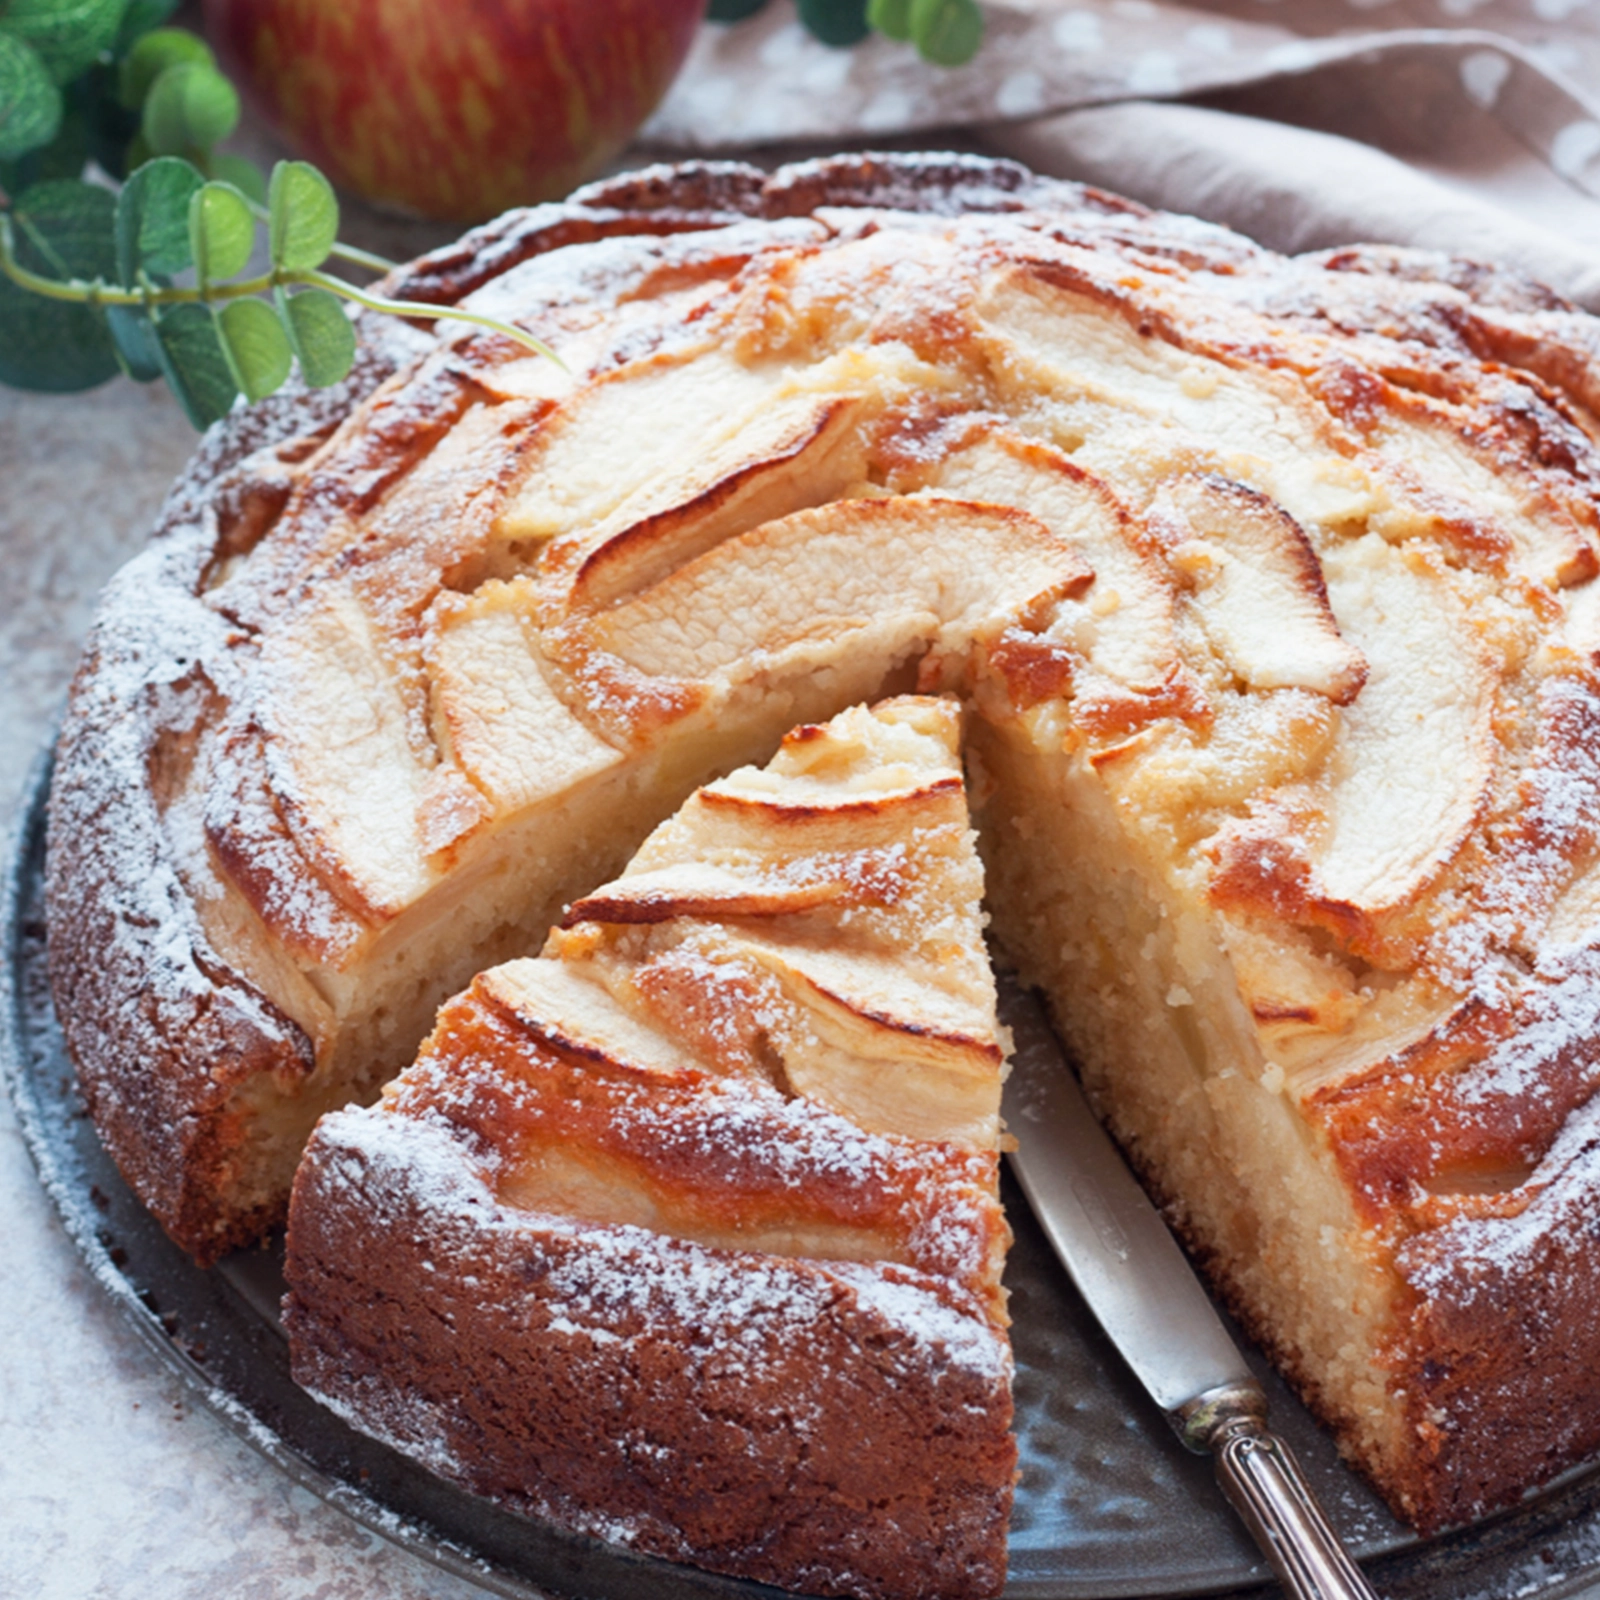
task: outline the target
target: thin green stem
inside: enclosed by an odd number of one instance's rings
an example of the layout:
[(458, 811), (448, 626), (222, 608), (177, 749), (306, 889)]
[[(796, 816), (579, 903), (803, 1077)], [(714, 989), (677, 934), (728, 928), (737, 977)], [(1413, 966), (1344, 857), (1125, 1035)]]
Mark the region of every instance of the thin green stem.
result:
[(514, 326), (483, 315), (455, 307), (389, 299), (360, 290), (337, 277), (317, 270), (275, 271), (253, 278), (217, 285), (128, 289), (78, 279), (58, 280), (31, 271), (16, 260), (10, 217), (0, 213), (0, 273), (26, 290), (54, 300), (105, 305), (146, 307), (180, 303), (226, 301), (252, 296), (288, 284), (316, 285), (371, 310), (400, 317), (457, 320), (480, 326), (507, 337), (568, 370), (555, 352), (540, 339)]
[(386, 274), (394, 269), (398, 264), (373, 253), (336, 241), (331, 248), (330, 254), (338, 258), (381, 274)]
[(0, 272), (24, 289), (51, 299), (73, 302), (121, 306), (157, 305), (193, 301), (231, 300), (261, 293), (273, 287), (278, 278), (273, 274), (221, 285), (209, 285), (206, 289), (170, 287), (155, 289), (129, 289), (108, 285), (100, 280), (54, 279), (32, 272), (16, 260), (10, 218), (0, 214)]
[[(83, 291), (84, 285), (50, 279), (34, 273), (23, 267), (15, 260), (11, 225), (8, 217), (0, 215), (0, 272), (23, 288), (51, 299), (81, 302), (89, 298)], [(128, 297), (128, 303), (135, 303), (140, 297), (133, 295)]]
[(521, 344), (553, 362), (565, 372), (569, 370), (559, 356), (545, 343), (524, 330), (490, 317), (451, 306), (440, 306), (417, 302), (394, 300), (358, 290), (341, 280), (318, 270), (290, 275), (296, 281), (308, 282), (324, 287), (369, 309), (401, 317), (456, 320), (484, 327)]

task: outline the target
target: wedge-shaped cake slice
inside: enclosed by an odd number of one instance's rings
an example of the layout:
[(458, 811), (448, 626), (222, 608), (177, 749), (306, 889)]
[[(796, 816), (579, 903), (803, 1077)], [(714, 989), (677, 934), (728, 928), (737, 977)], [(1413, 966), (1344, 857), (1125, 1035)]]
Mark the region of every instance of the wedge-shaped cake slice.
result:
[(708, 785), (651, 835), (621, 878), (573, 905), (541, 956), (492, 968), (445, 1006), (418, 1060), (370, 1107), (325, 1116), (301, 1165), (291, 1208), (286, 1313), (297, 1379), (358, 1426), (483, 1495), (634, 1548), (818, 1594), (983, 1596), (1001, 1591), (1015, 1460), (1002, 1262), (1009, 1235), (996, 1194), (1003, 1045), (981, 929), (982, 879), (959, 768), (960, 711), (952, 701), (908, 696), (792, 731), (771, 763)]

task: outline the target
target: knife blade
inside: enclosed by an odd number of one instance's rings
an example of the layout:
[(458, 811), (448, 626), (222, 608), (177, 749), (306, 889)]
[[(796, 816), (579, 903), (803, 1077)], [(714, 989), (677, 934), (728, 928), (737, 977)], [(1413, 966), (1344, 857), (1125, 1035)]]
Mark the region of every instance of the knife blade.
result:
[(1090, 1109), (1037, 998), (1008, 976), (1000, 977), (1000, 1016), (1012, 1031), (1015, 1048), (1003, 1106), (1007, 1129), (1016, 1142), (1009, 1159), (1038, 1221), (1072, 1280), (1131, 1369), (1189, 1449), (1212, 1454), (1218, 1482), (1293, 1600), (1376, 1600), (1374, 1592), (1338, 1541), (1287, 1445), (1268, 1427), (1266, 1397), (1180, 1247)]

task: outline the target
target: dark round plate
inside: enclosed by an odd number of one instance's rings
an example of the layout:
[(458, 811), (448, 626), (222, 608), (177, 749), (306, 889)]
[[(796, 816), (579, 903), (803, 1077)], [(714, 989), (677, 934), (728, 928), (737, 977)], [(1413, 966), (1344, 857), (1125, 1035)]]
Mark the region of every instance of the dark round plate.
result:
[[(202, 1272), (169, 1241), (120, 1179), (83, 1110), (48, 993), (41, 910), (47, 763), (39, 763), (0, 898), (0, 1060), (40, 1177), (86, 1263), (159, 1359), (181, 1376), (197, 1396), (287, 1473), (365, 1526), (498, 1594), (531, 1598), (555, 1593), (595, 1600), (753, 1600), (779, 1591), (646, 1557), (503, 1511), (346, 1427), (292, 1383), (279, 1319), (281, 1240)], [(1269, 1575), (1210, 1478), (1208, 1463), (1184, 1452), (1082, 1306), (1013, 1186), (1005, 1197), (1017, 1238), (1006, 1272), (1015, 1320), (1017, 1425), (1022, 1467), (1012, 1525), (1008, 1595), (1019, 1600), (1078, 1600), (1187, 1595), (1259, 1587)], [(1600, 1469), (1582, 1468), (1507, 1514), (1425, 1544), (1391, 1518), (1366, 1486), (1340, 1465), (1330, 1443), (1258, 1356), (1251, 1356), (1271, 1395), (1275, 1423), (1295, 1448), (1335, 1526), (1390, 1600), (1572, 1595), (1600, 1577)]]

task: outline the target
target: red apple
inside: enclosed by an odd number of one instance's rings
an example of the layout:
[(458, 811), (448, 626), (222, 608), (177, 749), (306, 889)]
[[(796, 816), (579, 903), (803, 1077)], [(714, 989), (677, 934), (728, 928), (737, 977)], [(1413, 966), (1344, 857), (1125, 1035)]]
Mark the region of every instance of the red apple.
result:
[(681, 68), (706, 0), (204, 0), (205, 29), (221, 60), (275, 132), (340, 184), (370, 199), (428, 217), (464, 222), (484, 219), (510, 206), (563, 195), (598, 171), (625, 146)]

